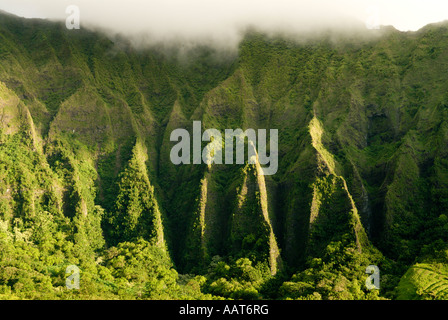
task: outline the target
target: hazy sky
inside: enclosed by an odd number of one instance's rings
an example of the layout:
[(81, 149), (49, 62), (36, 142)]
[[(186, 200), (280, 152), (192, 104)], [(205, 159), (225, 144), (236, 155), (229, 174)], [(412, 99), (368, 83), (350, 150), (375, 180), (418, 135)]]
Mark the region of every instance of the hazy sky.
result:
[(299, 0), (0, 0), (0, 9), (25, 17), (36, 17), (63, 20), (67, 19), (66, 8), (70, 5), (76, 5), (80, 8), (81, 27), (93, 24), (124, 33), (148, 32), (156, 36), (178, 35), (182, 37), (203, 35), (220, 38), (230, 36), (239, 28), (248, 24), (255, 24), (262, 28), (286, 27), (291, 30), (313, 28), (320, 26), (339, 26), (355, 19), (359, 20), (362, 24), (371, 26), (376, 24), (392, 25), (401, 31), (416, 30), (427, 24), (448, 19), (448, 0)]

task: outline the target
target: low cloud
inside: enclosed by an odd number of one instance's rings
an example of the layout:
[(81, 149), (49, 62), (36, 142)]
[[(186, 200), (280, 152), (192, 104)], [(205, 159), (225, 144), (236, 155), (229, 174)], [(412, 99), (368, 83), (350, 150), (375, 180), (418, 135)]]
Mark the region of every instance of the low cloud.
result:
[(415, 30), (431, 22), (441, 21), (448, 17), (448, 3), (444, 0), (428, 0), (424, 2), (416, 0), (374, 1), (360, 0), (204, 0), (40, 0), (1, 0), (0, 9), (25, 17), (37, 17), (63, 21), (67, 18), (66, 9), (69, 5), (79, 6), (82, 28), (100, 28), (131, 37), (135, 44), (180, 39), (194, 41), (205, 41), (223, 45), (233, 44), (239, 40), (242, 31), (249, 25), (268, 32), (283, 31), (302, 33), (331, 28), (345, 30), (364, 27), (374, 24), (392, 25), (401, 30)]

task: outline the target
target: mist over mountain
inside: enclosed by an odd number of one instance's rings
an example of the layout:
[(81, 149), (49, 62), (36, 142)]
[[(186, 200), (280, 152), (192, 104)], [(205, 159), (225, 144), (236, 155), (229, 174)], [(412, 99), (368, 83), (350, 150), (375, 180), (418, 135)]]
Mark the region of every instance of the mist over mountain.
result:
[[(429, 25), (416, 32), (401, 32), (391, 27), (374, 30), (336, 30), (307, 34), (306, 39), (256, 28), (245, 29), (234, 50), (200, 42), (155, 42), (149, 46), (135, 44), (131, 38), (84, 29), (67, 31), (64, 23), (22, 18), (0, 12), (0, 298), (69, 299), (223, 299), (443, 299), (447, 298), (448, 184), (448, 24)], [(170, 161), (171, 131), (181, 128), (192, 133), (193, 121), (201, 121), (203, 129), (277, 129), (279, 133), (278, 173), (263, 177), (259, 163), (235, 165), (175, 165)], [(80, 290), (66, 289), (65, 269), (74, 264), (82, 270)], [(381, 290), (371, 290), (365, 286), (367, 266), (376, 265), (381, 271)]]
[(125, 5), (121, 0), (98, 1), (80, 0), (3, 0), (0, 5), (0, 9), (28, 18), (39, 18), (63, 22), (73, 13), (73, 6), (79, 13), (82, 28), (105, 32), (111, 35), (120, 34), (132, 39), (136, 44), (145, 45), (163, 42), (200, 42), (228, 48), (236, 48), (249, 26), (268, 34), (271, 33), (286, 32), (300, 37), (325, 30), (333, 30), (351, 32), (355, 29), (375, 29), (381, 25), (385, 26), (390, 25), (401, 31), (417, 30), (430, 23), (446, 20), (447, 5), (438, 0), (429, 0), (425, 2), (397, 0), (392, 2), (385, 0), (340, 0), (336, 1), (324, 0), (279, 0), (275, 1), (265, 0), (261, 1), (249, 0), (242, 1), (234, 0), (187, 0), (128, 0)]

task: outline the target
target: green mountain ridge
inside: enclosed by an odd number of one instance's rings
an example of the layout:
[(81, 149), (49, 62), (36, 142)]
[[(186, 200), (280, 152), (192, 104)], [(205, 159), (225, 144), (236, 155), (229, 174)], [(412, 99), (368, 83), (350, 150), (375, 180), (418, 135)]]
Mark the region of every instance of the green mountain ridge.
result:
[[(430, 25), (416, 32), (406, 33), (387, 28), (370, 37), (367, 33), (356, 38), (330, 34), (299, 42), (281, 35), (273, 37), (250, 30), (239, 45), (238, 54), (224, 58), (212, 47), (196, 46), (179, 59), (175, 46), (169, 54), (152, 47), (139, 51), (124, 41), (86, 30), (66, 30), (64, 24), (35, 19), (24, 19), (0, 13), (0, 264), (0, 298), (69, 299), (219, 299), (223, 298), (242, 299), (445, 299), (443, 272), (422, 272), (448, 264), (447, 248), (448, 208), (448, 84), (444, 70), (448, 63), (448, 24)], [(192, 133), (193, 120), (202, 122), (202, 129), (279, 129), (279, 170), (274, 176), (262, 176), (260, 164), (224, 165), (175, 165), (170, 162), (171, 131), (182, 127)], [(65, 267), (74, 264), (82, 270), (80, 290), (65, 288)], [(366, 267), (376, 264), (381, 271), (381, 290), (366, 289)]]

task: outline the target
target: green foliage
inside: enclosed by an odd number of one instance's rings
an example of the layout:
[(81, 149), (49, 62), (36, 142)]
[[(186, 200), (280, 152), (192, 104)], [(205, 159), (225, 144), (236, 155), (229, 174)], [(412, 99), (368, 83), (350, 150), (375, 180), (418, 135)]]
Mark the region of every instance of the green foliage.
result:
[(154, 244), (159, 242), (162, 230), (160, 214), (157, 203), (154, 197), (154, 190), (149, 181), (143, 159), (140, 158), (143, 156), (137, 144), (133, 151), (133, 155), (128, 165), (123, 172), (119, 175), (118, 194), (115, 205), (115, 210), (109, 214), (108, 221), (110, 228), (110, 242), (114, 244), (126, 241), (131, 241), (140, 238), (153, 242)]
[[(414, 34), (387, 30), (376, 38), (330, 34), (299, 40), (284, 35), (268, 36), (252, 30), (247, 33), (234, 55), (201, 45), (184, 52), (180, 46), (134, 50), (125, 39), (88, 31), (70, 32), (61, 24), (0, 14), (0, 297), (6, 299), (321, 299), (446, 299), (446, 244), (448, 240), (448, 98), (446, 25), (429, 26)], [(204, 128), (279, 129), (279, 170), (275, 176), (261, 178), (255, 166), (172, 165), (169, 160), (171, 130), (178, 128), (190, 130), (192, 120), (201, 120)], [(365, 268), (374, 263), (381, 269), (381, 291), (367, 291)], [(65, 284), (67, 266), (75, 264), (81, 269), (81, 289), (68, 291)]]
[(397, 289), (397, 298), (401, 300), (445, 300), (448, 298), (447, 265), (440, 263), (434, 263), (432, 264), (417, 264), (412, 266), (401, 279)]
[(381, 268), (381, 257), (373, 255), (370, 253), (361, 253), (346, 239), (340, 242), (331, 242), (326, 248), (321, 258), (314, 258), (309, 260), (305, 270), (293, 275), (290, 281), (284, 282), (280, 288), (279, 292), (283, 298), (300, 299), (353, 300), (378, 299), (379, 290), (368, 291), (365, 285), (365, 282), (368, 275), (365, 273), (366, 267), (371, 264), (377, 265)]
[(212, 261), (209, 267), (207, 276), (208, 280), (207, 284), (204, 289), (205, 291), (225, 298), (251, 300), (262, 298), (263, 285), (271, 278), (269, 267), (266, 263), (259, 263), (254, 266), (252, 261), (247, 258), (240, 258), (229, 265), (216, 255)]

